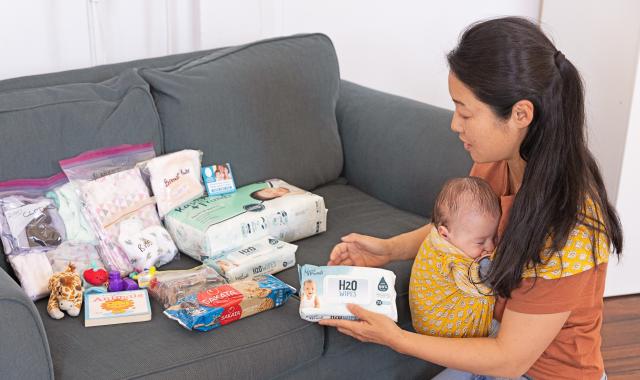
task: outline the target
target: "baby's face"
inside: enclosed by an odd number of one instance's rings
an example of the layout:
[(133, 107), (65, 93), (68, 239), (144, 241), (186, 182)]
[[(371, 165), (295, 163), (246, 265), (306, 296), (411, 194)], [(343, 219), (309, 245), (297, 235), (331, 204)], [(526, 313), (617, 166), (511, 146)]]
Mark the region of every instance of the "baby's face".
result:
[(304, 284), (304, 291), (306, 295), (312, 295), (316, 293), (315, 285), (311, 283), (308, 283)]
[(274, 188), (266, 188), (262, 190), (259, 191), (259, 195), (266, 198), (276, 198), (284, 195), (288, 193), (289, 193), (289, 189), (282, 187), (278, 187)]
[(491, 253), (495, 248), (495, 239), (499, 222), (499, 218), (474, 212), (466, 212), (459, 215), (450, 222), (446, 239), (455, 246), (461, 250), (468, 256), (472, 258), (476, 258), (484, 254)]

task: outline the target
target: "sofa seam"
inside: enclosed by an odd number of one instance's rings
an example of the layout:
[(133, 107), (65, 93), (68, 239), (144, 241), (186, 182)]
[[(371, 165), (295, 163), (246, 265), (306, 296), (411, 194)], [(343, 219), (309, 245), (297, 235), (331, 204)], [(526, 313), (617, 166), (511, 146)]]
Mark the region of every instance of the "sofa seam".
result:
[[(227, 52), (220, 55), (196, 64), (193, 66), (185, 69), (184, 71), (209, 63), (217, 61), (230, 55), (236, 53), (243, 51), (252, 47), (258, 46), (269, 43), (297, 39), (313, 37), (323, 37), (332, 47), (335, 54), (335, 51), (335, 47), (329, 37), (323, 33), (312, 33), (308, 34), (296, 34), (288, 36), (277, 37), (269, 39), (266, 39), (243, 45), (237, 46), (231, 46), (225, 47), (232, 49)], [(204, 58), (212, 54), (213, 52), (189, 61), (166, 72), (170, 73), (177, 72), (181, 72), (182, 68), (195, 60)], [(145, 68), (145, 70), (155, 70), (162, 71), (162, 70), (151, 68)], [(335, 57), (337, 62), (337, 55), (334, 54)], [(339, 77), (339, 70), (338, 73), (338, 78)]]

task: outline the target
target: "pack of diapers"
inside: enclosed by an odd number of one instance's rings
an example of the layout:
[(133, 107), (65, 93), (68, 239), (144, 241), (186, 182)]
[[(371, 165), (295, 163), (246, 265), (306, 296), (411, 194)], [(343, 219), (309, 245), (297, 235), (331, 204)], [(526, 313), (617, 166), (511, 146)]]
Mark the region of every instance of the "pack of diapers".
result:
[(203, 262), (213, 268), (230, 282), (235, 281), (242, 280), (263, 274), (273, 274), (291, 267), (295, 264), (295, 254), (297, 246), (285, 242), (273, 237), (264, 237), (244, 245), (232, 251), (225, 253), (213, 256)]
[(199, 261), (231, 251), (261, 237), (272, 236), (287, 243), (326, 231), (326, 219), (327, 211), (322, 197), (300, 189), (281, 180), (274, 179), (241, 187), (235, 193), (212, 197), (201, 197), (175, 209), (165, 216), (165, 225), (181, 251)]
[(343, 319), (356, 320), (355, 316), (347, 310), (346, 304), (356, 304), (370, 311), (385, 315), (397, 322), (396, 295), (394, 287), (396, 277), (394, 273), (388, 270), (377, 268), (342, 266), (321, 266), (306, 265), (299, 267), (300, 287), (300, 315), (302, 319), (313, 322), (325, 319)]
[(151, 188), (156, 199), (159, 216), (162, 218), (173, 209), (203, 195), (205, 190), (201, 177), (201, 162), (202, 152), (195, 150), (184, 150), (154, 158), (148, 161), (143, 166), (142, 172), (147, 171), (150, 177)]

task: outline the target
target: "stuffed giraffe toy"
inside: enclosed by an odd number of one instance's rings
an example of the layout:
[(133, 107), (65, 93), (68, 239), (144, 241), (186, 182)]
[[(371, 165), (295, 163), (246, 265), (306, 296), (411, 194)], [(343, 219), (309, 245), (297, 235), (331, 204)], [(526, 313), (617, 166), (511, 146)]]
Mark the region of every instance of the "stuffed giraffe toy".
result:
[(56, 273), (49, 279), (48, 287), (51, 293), (47, 307), (48, 314), (55, 319), (60, 319), (64, 317), (62, 310), (66, 311), (69, 315), (74, 317), (79, 315), (83, 299), (83, 292), (82, 281), (80, 277), (75, 271), (75, 266), (70, 263), (65, 271)]

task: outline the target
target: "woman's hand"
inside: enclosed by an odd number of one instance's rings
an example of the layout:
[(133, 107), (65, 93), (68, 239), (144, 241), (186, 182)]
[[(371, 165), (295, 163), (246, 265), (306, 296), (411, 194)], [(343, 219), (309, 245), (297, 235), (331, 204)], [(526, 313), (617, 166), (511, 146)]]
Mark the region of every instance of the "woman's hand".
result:
[(392, 261), (391, 249), (391, 245), (388, 240), (373, 237), (354, 233), (349, 234), (349, 235), (342, 237), (342, 242), (335, 246), (330, 255), (328, 265), (341, 265), (371, 267), (381, 267)]
[(405, 331), (398, 327), (395, 322), (386, 316), (381, 314), (369, 311), (355, 304), (349, 304), (347, 307), (349, 311), (357, 317), (360, 321), (355, 321), (331, 319), (320, 320), (318, 324), (336, 327), (339, 332), (353, 337), (363, 342), (369, 342), (384, 345), (394, 349), (399, 346), (400, 341), (404, 335)]

